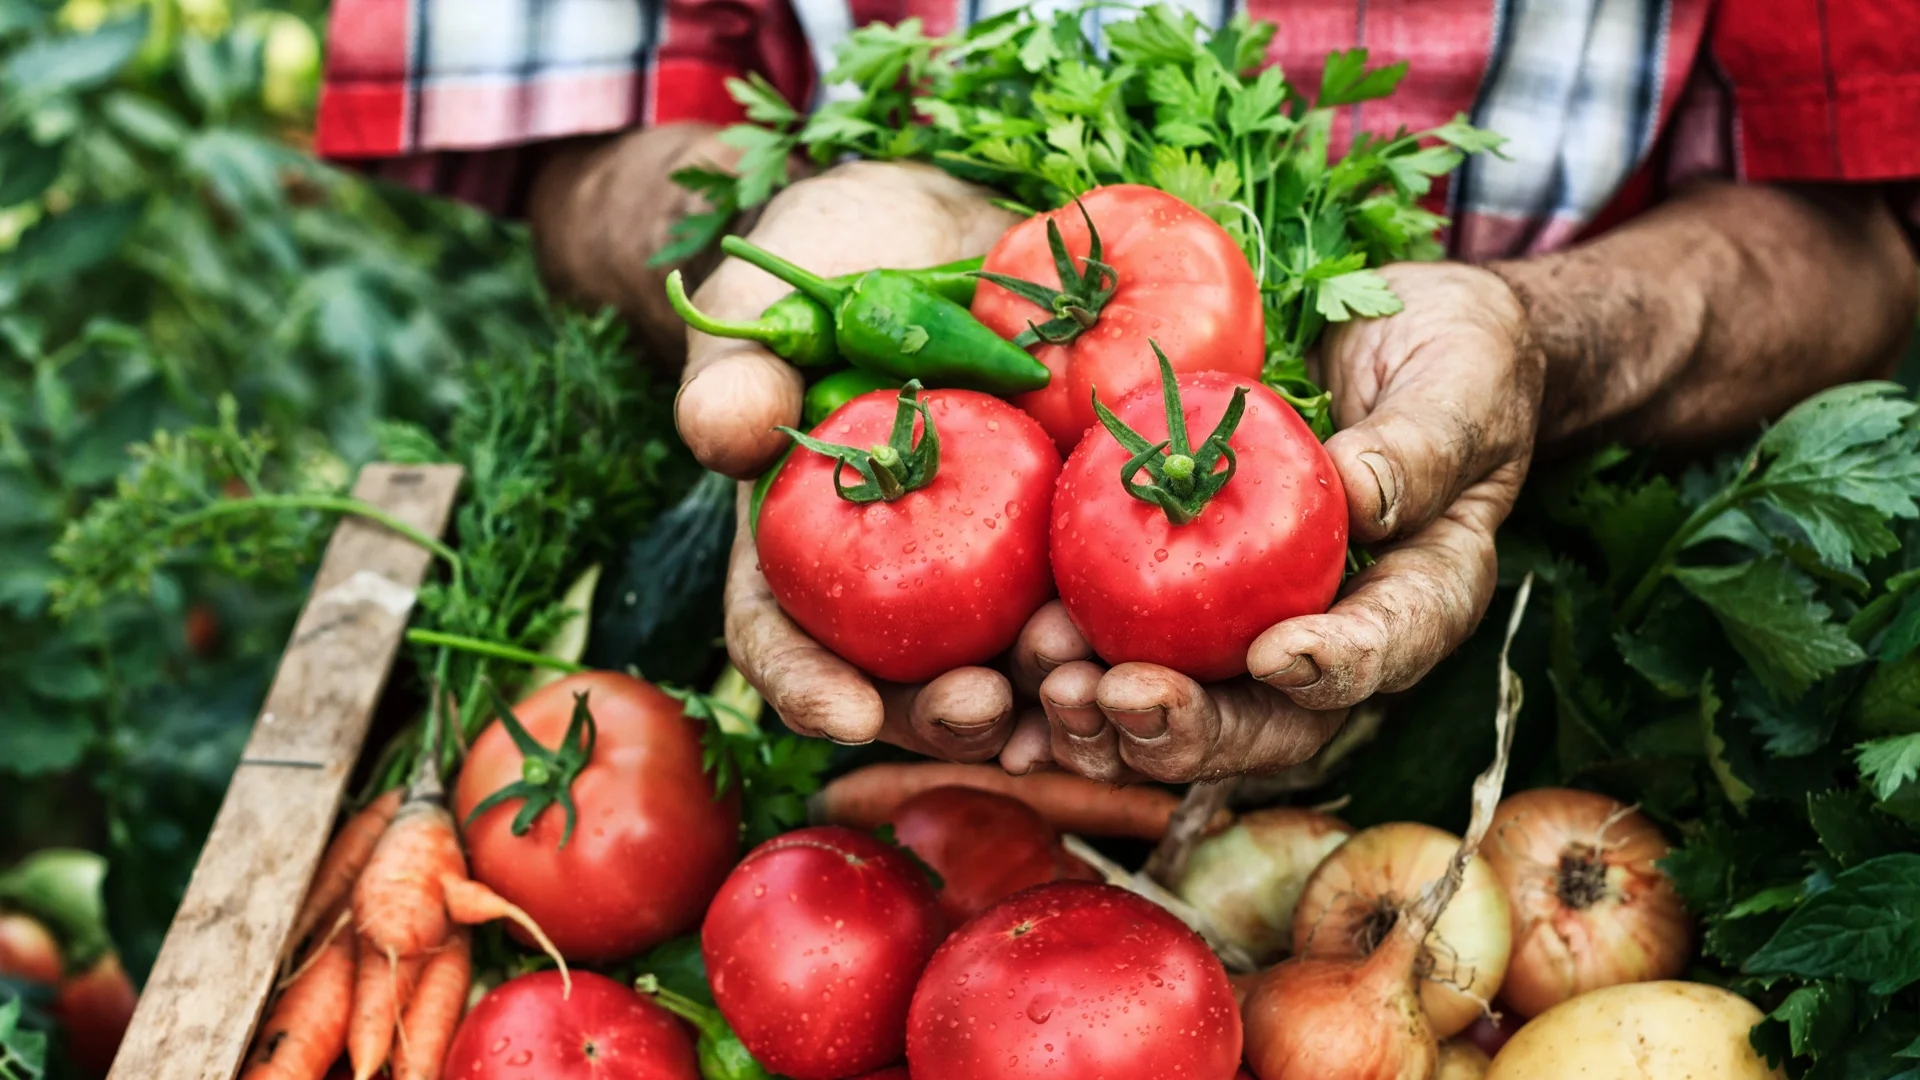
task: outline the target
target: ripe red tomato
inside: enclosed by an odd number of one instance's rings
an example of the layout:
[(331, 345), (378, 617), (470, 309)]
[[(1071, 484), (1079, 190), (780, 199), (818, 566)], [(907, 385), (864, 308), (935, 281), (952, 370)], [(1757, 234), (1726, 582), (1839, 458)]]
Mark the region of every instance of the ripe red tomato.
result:
[(44, 925), (30, 916), (16, 913), (0, 913), (0, 975), (27, 982), (51, 985), (59, 981), (63, 971), (63, 964), (56, 940)]
[(1067, 880), (1038, 887), (1009, 898), (955, 933), (932, 958), (915, 994), (908, 1022), (908, 1057), (914, 1080), (1019, 1080), (1058, 1077), (1102, 1077), (1108, 1080), (1231, 1080), (1243, 1050), (1240, 1016), (1224, 968), (1195, 933), (1158, 905), (1113, 886)]
[[(1092, 326), (1066, 345), (1040, 344), (1032, 352), (1053, 374), (1048, 386), (1011, 399), (1040, 421), (1065, 455), (1096, 422), (1090, 399), (1095, 388), (1108, 403), (1154, 381), (1155, 365), (1147, 341), (1155, 338), (1181, 371), (1217, 370), (1258, 378), (1266, 356), (1263, 303), (1252, 267), (1232, 237), (1208, 216), (1173, 195), (1142, 185), (1113, 185), (1088, 191), (1079, 201), (1087, 213), (1072, 205), (1034, 217), (1008, 230), (986, 256), (982, 269), (1058, 289), (1062, 284), (1049, 244), (1047, 224), (1054, 221), (1076, 267), (1082, 267), (1092, 247), (1086, 218), (1092, 220), (1102, 243), (1101, 260), (1114, 269), (1113, 291)], [(1055, 315), (999, 285), (982, 280), (970, 310), (985, 324), (1009, 339)]]
[(69, 1055), (84, 1076), (104, 1076), (109, 1070), (135, 1010), (137, 995), (116, 954), (107, 953), (86, 971), (68, 978), (60, 983), (51, 1011), (63, 1031)]
[[(1045, 521), (1060, 458), (1034, 420), (991, 395), (963, 390), (935, 390), (919, 396), (938, 433), (938, 461), (931, 481), (890, 501), (850, 502), (835, 493), (835, 475), (850, 486), (860, 481), (853, 469), (822, 454), (797, 447), (770, 485), (759, 513), (756, 534), (761, 567), (782, 608), (814, 638), (875, 677), (902, 682), (922, 681), (957, 667), (986, 661), (1011, 646), (1029, 616), (1051, 597), (1054, 588), (1047, 561)], [(888, 443), (899, 407), (897, 391), (877, 391), (855, 398), (828, 417), (811, 434), (818, 439), (859, 448)], [(924, 446), (924, 416), (914, 419), (914, 446)]]
[(1071, 874), (1073, 856), (1061, 850), (1055, 829), (1037, 812), (1020, 800), (1002, 794), (961, 786), (944, 786), (923, 791), (900, 804), (891, 817), (895, 839), (927, 863), (943, 880), (939, 895), (941, 909), (951, 924), (960, 925), (1017, 891)]
[(907, 1012), (917, 979), (946, 929), (926, 874), (903, 852), (868, 835), (833, 825), (797, 830), (772, 839), (747, 854), (713, 900), (701, 932), (702, 950), (717, 1007), (751, 1054), (770, 1071), (797, 1080), (836, 1080), (881, 1068), (902, 1059)]
[[(1132, 454), (1105, 428), (1090, 432), (1065, 465), (1056, 493), (1051, 533), (1051, 554), (1060, 596), (1073, 622), (1101, 658), (1111, 664), (1140, 661), (1166, 666), (1206, 682), (1246, 672), (1246, 652), (1257, 636), (1283, 619), (1326, 611), (1339, 589), (1346, 554), (1348, 515), (1343, 486), (1330, 457), (1293, 408), (1254, 380), (1213, 372), (1177, 376), (1186, 427), (1196, 448), (1225, 416), (1236, 390), (1246, 388), (1245, 412), (1226, 443), (1236, 456), (1236, 471), (1190, 522), (1176, 525), (1161, 507), (1132, 496), (1119, 476)], [(1169, 438), (1162, 388), (1148, 385), (1115, 403), (1113, 414), (1152, 445)]]
[(542, 971), (517, 977), (492, 990), (462, 1018), (447, 1053), (440, 1075), (467, 1080), (700, 1080), (694, 1044), (685, 1027), (668, 1011), (623, 984), (596, 973), (573, 971), (571, 996), (563, 998), (563, 983), (558, 971)]
[[(538, 689), (512, 710), (534, 740), (549, 748), (559, 746), (567, 730), (578, 693), (584, 692), (598, 731), (592, 754), (570, 789), (579, 814), (571, 838), (561, 847), (567, 816), (559, 805), (548, 807), (522, 837), (510, 829), (523, 801), (511, 798), (487, 810), (463, 829), (473, 876), (525, 910), (568, 958), (581, 961), (613, 959), (637, 953), (693, 928), (738, 855), (740, 818), (737, 789), (716, 800), (712, 778), (702, 769), (701, 724), (686, 717), (680, 703), (649, 684), (621, 673), (595, 672), (570, 676)], [(495, 721), (475, 740), (454, 791), (454, 813), (463, 823), (485, 797), (522, 778), (523, 758), (504, 726)]]

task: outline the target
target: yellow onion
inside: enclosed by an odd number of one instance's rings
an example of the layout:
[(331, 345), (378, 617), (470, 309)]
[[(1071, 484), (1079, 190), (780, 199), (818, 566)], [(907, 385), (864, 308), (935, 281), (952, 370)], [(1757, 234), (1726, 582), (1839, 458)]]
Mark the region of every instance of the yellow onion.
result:
[(1568, 789), (1538, 789), (1509, 796), (1499, 804), (1483, 853), (1500, 879), (1511, 909), (1513, 955), (1501, 996), (1520, 1015), (1531, 1017), (1583, 993), (1616, 985), (1676, 978), (1683, 970), (1691, 948), (1692, 929), (1681, 900), (1657, 863), (1670, 849), (1656, 826), (1645, 816), (1604, 795)]
[(1247, 997), (1242, 1009), (1245, 1063), (1259, 1080), (1432, 1080), (1438, 1067), (1439, 1047), (1420, 1002), (1414, 975), (1422, 935), (1414, 927), (1396, 926), (1366, 958), (1297, 956), (1266, 971)]
[(1201, 840), (1191, 853), (1184, 873), (1174, 888), (1181, 898), (1207, 916), (1226, 939), (1244, 948), (1258, 963), (1268, 963), (1286, 952), (1291, 940), (1294, 911), (1308, 878), (1324, 858), (1351, 836), (1353, 828), (1333, 816), (1304, 808), (1276, 807), (1246, 813), (1226, 828)]
[[(1418, 823), (1393, 823), (1362, 830), (1328, 856), (1309, 879), (1293, 918), (1293, 945), (1295, 954), (1326, 958), (1367, 956), (1387, 940), (1429, 883), (1443, 875), (1462, 840), (1442, 830)], [(1436, 1038), (1449, 1038), (1468, 1027), (1501, 989), (1512, 941), (1507, 900), (1488, 860), (1476, 854), (1468, 863), (1457, 893), (1429, 930), (1414, 966), (1422, 1006)]]

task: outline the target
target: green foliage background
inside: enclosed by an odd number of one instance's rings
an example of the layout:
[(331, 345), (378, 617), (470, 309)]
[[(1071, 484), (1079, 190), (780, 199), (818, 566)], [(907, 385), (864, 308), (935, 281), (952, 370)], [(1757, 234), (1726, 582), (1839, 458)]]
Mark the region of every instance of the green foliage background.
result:
[(307, 154), (323, 3), (308, 0), (269, 5), (227, 0), (0, 0), (0, 792), (0, 868), (50, 843), (88, 847), (108, 855), (107, 906), (115, 939), (136, 979), (145, 972), (196, 856), (302, 594), (286, 580), (304, 571), (300, 558), (247, 585), (179, 561), (154, 578), (151, 596), (116, 601), (64, 624), (50, 614), (51, 547), (66, 525), (130, 465), (125, 448), (162, 430), (215, 423), (219, 395), (234, 395), (241, 425), (270, 434), (276, 471), (335, 486), (374, 452), (378, 421), (402, 420), (441, 433), (458, 405), (463, 360), (529, 354), (552, 340), (523, 235), (474, 211), (376, 186), (318, 164)]

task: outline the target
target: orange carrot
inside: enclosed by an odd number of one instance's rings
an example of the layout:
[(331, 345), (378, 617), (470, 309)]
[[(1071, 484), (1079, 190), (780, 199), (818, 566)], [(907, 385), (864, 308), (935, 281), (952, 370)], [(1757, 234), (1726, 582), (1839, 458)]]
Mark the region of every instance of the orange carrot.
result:
[(359, 930), (377, 953), (390, 957), (418, 956), (437, 948), (447, 937), (449, 926), (440, 880), (447, 876), (466, 879), (466, 864), (449, 812), (437, 801), (421, 797), (405, 803), (379, 840), (353, 891), (353, 906)]
[(323, 857), (305, 901), (296, 918), (289, 942), (302, 942), (317, 928), (331, 921), (339, 907), (349, 896), (357, 879), (367, 864), (378, 841), (400, 807), (402, 792), (396, 788), (380, 795), (342, 825)]
[(360, 944), (350, 1023), (347, 1035), (347, 1049), (356, 1080), (367, 1080), (386, 1064), (391, 1053), (400, 1015), (412, 992), (426, 958), (422, 956), (395, 958), (374, 948), (371, 942), (363, 940)]
[(281, 996), (257, 1036), (255, 1052), (240, 1080), (320, 1080), (345, 1048), (355, 974), (356, 952), (354, 935), (345, 932), (332, 937)]
[(442, 880), (448, 911), (455, 922), (472, 925), (503, 918), (508, 919), (524, 929), (556, 963), (563, 978), (563, 997), (570, 995), (571, 984), (570, 973), (564, 958), (536, 922), (520, 908), (506, 900), (485, 884), (470, 879), (449, 877)]
[(1153, 840), (1161, 837), (1181, 799), (1174, 793), (1152, 786), (1117, 787), (1064, 772), (1043, 772), (1011, 777), (996, 766), (937, 763), (901, 763), (868, 765), (833, 780), (809, 801), (816, 821), (870, 830), (888, 822), (899, 805), (909, 798), (933, 787), (956, 785), (998, 792), (1024, 801), (1061, 831), (1078, 834)]
[(470, 945), (466, 930), (454, 930), (444, 948), (429, 959), (419, 978), (401, 1026), (399, 1059), (394, 1072), (395, 1080), (438, 1080), (447, 1050), (464, 1009), (471, 979)]

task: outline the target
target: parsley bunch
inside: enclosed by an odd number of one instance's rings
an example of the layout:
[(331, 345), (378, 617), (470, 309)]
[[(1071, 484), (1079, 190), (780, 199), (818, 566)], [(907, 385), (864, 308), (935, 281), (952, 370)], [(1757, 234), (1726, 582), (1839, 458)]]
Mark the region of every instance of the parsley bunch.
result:
[(739, 210), (761, 204), (788, 181), (790, 155), (803, 151), (822, 166), (849, 155), (879, 160), (920, 159), (1005, 193), (1009, 206), (1026, 213), (1058, 207), (1097, 185), (1139, 182), (1165, 190), (1208, 213), (1238, 240), (1263, 285), (1269, 357), (1264, 378), (1298, 407), (1323, 437), (1331, 431), (1327, 399), (1307, 375), (1303, 357), (1329, 322), (1394, 313), (1400, 304), (1373, 267), (1390, 261), (1439, 257), (1435, 233), (1447, 220), (1415, 203), (1468, 153), (1496, 150), (1502, 140), (1459, 119), (1427, 132), (1357, 137), (1343, 158), (1329, 163), (1328, 144), (1335, 109), (1393, 93), (1407, 65), (1369, 68), (1364, 48), (1333, 53), (1316, 88), (1295, 87), (1277, 67), (1260, 68), (1277, 27), (1237, 14), (1222, 30), (1210, 31), (1189, 11), (1160, 4), (1104, 28), (1104, 43), (1088, 35), (1092, 3), (1048, 16), (1023, 8), (986, 20), (952, 37), (928, 38), (917, 20), (860, 28), (843, 46), (827, 81), (857, 86), (859, 93), (803, 117), (758, 75), (729, 85), (752, 122), (723, 131), (722, 139), (743, 151), (736, 176), (705, 169), (682, 170), (675, 179), (706, 196), (713, 210), (684, 220), (661, 262), (682, 258), (711, 244)]

